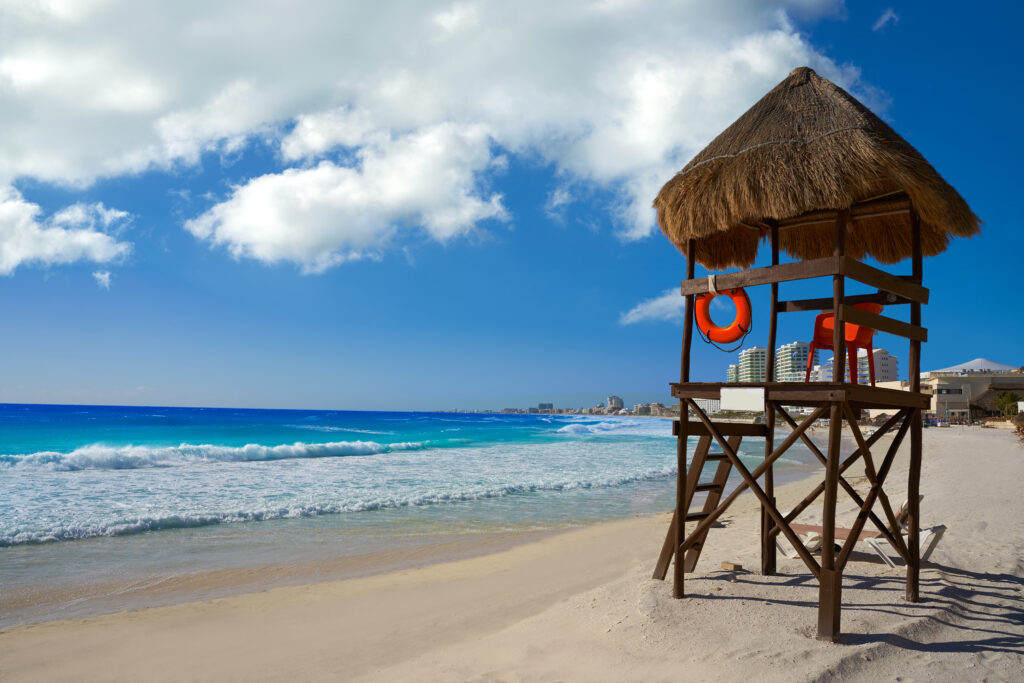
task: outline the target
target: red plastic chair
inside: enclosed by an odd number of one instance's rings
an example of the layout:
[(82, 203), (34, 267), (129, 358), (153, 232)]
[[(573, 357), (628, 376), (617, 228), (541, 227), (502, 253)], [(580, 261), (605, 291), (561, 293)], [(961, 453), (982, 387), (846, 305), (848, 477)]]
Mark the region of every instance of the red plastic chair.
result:
[[(863, 347), (867, 352), (871, 385), (875, 386), (875, 371), (873, 353), (873, 341), (874, 329), (846, 322), (845, 327), (845, 343), (848, 353), (848, 363), (851, 383), (857, 384), (857, 351)], [(804, 382), (809, 381), (815, 349), (834, 351), (833, 345), (834, 317), (833, 313), (821, 313), (816, 318), (813, 338), (810, 344), (807, 367)], [(875, 303), (859, 303), (852, 306), (870, 313), (880, 314), (884, 305)], [(837, 381), (834, 375), (832, 381)]]

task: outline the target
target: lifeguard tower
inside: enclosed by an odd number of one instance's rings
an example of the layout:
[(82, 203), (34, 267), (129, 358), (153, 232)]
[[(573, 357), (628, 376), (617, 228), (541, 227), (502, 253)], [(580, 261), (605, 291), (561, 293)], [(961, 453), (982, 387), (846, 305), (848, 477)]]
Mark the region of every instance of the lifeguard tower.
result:
[[(745, 489), (751, 490), (763, 506), (760, 538), (762, 574), (776, 573), (776, 537), (782, 533), (819, 582), (818, 639), (836, 641), (840, 634), (842, 574), (860, 533), (870, 521), (906, 562), (906, 600), (919, 601), (919, 488), (922, 454), (922, 413), (931, 399), (920, 391), (920, 352), (928, 334), (921, 321), (921, 307), (928, 302), (929, 290), (923, 286), (922, 258), (943, 252), (951, 236), (971, 236), (979, 231), (979, 221), (962, 198), (911, 145), (848, 93), (806, 67), (797, 69), (729, 127), (663, 187), (654, 203), (662, 231), (686, 256), (686, 277), (680, 292), (686, 299), (680, 379), (670, 387), (683, 408), (676, 425), (678, 469), (676, 510), (653, 576), (664, 579), (674, 556), (673, 597), (684, 598), (685, 573), (693, 571), (711, 527)], [(769, 284), (768, 355), (763, 383), (690, 382), (690, 361), (696, 297)], [(834, 364), (831, 382), (775, 382), (773, 374), (778, 314), (822, 310), (832, 311)], [(847, 323), (909, 339), (909, 391), (848, 382), (845, 373)], [(799, 440), (824, 464), (824, 479), (792, 510), (783, 514), (774, 501), (773, 464)], [(908, 536), (903, 535), (884, 487), (897, 452), (909, 431)], [(819, 563), (791, 527), (794, 519), (823, 496), (822, 548)], [(714, 422), (695, 401), (704, 398), (764, 411), (764, 424)], [(813, 278), (831, 279), (831, 297), (780, 301), (779, 283)], [(841, 549), (836, 550), (836, 501), (841, 487), (860, 509)], [(764, 460), (752, 472), (739, 460), (738, 447), (743, 437), (764, 437)], [(893, 416), (867, 438), (858, 426), (862, 409), (885, 409)], [(861, 458), (870, 487), (863, 496), (844, 478), (844, 472)], [(826, 417), (829, 425), (827, 447), (823, 453), (805, 433), (813, 423)], [(910, 273), (892, 274), (863, 262), (867, 256), (884, 265), (910, 260)], [(909, 321), (864, 310), (864, 303), (883, 304), (886, 313), (906, 307)], [(761, 242), (769, 242), (771, 265), (752, 269)], [(694, 279), (696, 263), (710, 271), (737, 266), (743, 270)], [(857, 446), (849, 455), (841, 452), (844, 420)], [(846, 296), (847, 278), (878, 291)], [(798, 424), (786, 409), (793, 405), (812, 409)], [(724, 487), (733, 468), (742, 482), (726, 497)], [(702, 470), (709, 461), (718, 463), (711, 481), (702, 481)], [(883, 455), (875, 444), (894, 429), (895, 435)], [(775, 430), (780, 419), (791, 430), (777, 445)], [(702, 508), (690, 511), (696, 493), (707, 493)], [(689, 437), (698, 439), (687, 469)], [(781, 252), (792, 258), (780, 263)]]

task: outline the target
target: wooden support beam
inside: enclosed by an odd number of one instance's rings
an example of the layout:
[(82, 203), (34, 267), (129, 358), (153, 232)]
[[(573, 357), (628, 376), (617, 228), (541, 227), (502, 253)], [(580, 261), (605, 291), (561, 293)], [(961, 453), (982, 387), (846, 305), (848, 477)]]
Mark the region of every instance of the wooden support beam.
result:
[[(772, 536), (768, 533), (773, 524), (767, 511), (762, 506), (760, 523), (761, 549), (761, 569), (763, 575), (775, 575), (777, 566), (776, 545)], [(779, 283), (770, 283), (770, 318), (767, 361), (764, 380), (768, 383), (775, 381), (775, 353), (777, 334)], [(766, 432), (764, 450), (766, 460), (774, 449), (775, 412), (770, 401), (766, 400)], [(770, 228), (771, 252), (771, 262), (773, 266), (779, 265), (779, 230), (777, 222), (772, 221)], [(774, 484), (774, 468), (770, 465), (764, 473), (764, 487), (767, 497), (775, 505)]]
[(841, 264), (841, 268), (844, 275), (864, 284), (892, 293), (915, 302), (927, 304), (929, 299), (929, 290), (917, 283), (911, 282), (851, 258), (844, 258)]
[[(715, 422), (716, 426), (723, 435), (730, 436), (751, 436), (762, 437), (766, 435), (767, 431), (766, 425), (743, 423)], [(711, 436), (702, 423), (696, 422), (689, 425), (689, 436)], [(674, 430), (679, 428), (673, 426)]]
[[(833, 258), (826, 258), (788, 263), (730, 273), (724, 273), (716, 275), (716, 287), (720, 292), (729, 289), (834, 275), (840, 271), (841, 263)], [(681, 295), (702, 294), (709, 292), (707, 278), (682, 281)]]
[[(846, 358), (845, 335), (845, 321), (843, 301), (845, 296), (845, 282), (843, 272), (846, 268), (841, 268), (839, 273), (833, 275), (833, 302), (832, 307), (833, 317), (833, 364), (832, 381), (837, 382), (845, 382), (845, 366)], [(833, 257), (842, 264), (845, 259), (845, 242), (850, 213), (848, 209), (838, 211), (834, 228)]]
[[(875, 293), (856, 295), (849, 295), (844, 298), (843, 303), (849, 305), (860, 303), (878, 303), (888, 306), (910, 304), (909, 300), (887, 292), (881, 291)], [(831, 308), (833, 298), (816, 298), (799, 300), (783, 301), (779, 302), (779, 312), (824, 311)]]
[[(915, 602), (919, 601), (919, 581), (920, 559), (919, 553), (920, 503), (919, 488), (922, 457), (922, 411), (918, 409), (911, 414), (911, 447), (908, 477), (908, 504), (909, 508), (908, 523), (909, 528), (908, 541), (906, 597), (908, 601)], [(919, 285), (922, 281), (923, 273), (921, 233), (919, 217), (914, 210), (911, 215), (912, 261), (912, 276)], [(921, 340), (912, 339), (910, 343), (909, 357), (910, 389), (914, 392), (920, 392), (920, 368)], [(921, 304), (915, 302), (911, 307), (911, 324), (921, 326)]]
[(836, 642), (840, 636), (841, 595), (841, 571), (837, 569), (835, 559), (835, 519), (840, 458), (842, 419), (842, 408), (838, 402), (830, 405), (830, 422), (822, 519), (821, 573), (819, 579), (818, 639)]
[(842, 304), (843, 315), (846, 322), (864, 326), (879, 331), (885, 332), (920, 342), (927, 341), (927, 330), (917, 325), (910, 324), (863, 310), (846, 304)]
[[(688, 445), (688, 412), (686, 403), (680, 400), (680, 419), (678, 423), (677, 450), (677, 489), (675, 517), (677, 521), (674, 537), (674, 547), (678, 548), (685, 536), (686, 492), (687, 466), (686, 458)], [(694, 296), (690, 295), (686, 297), (686, 306), (684, 314), (684, 328), (681, 356), (680, 383), (689, 382), (689, 377), (693, 321)], [(684, 597), (684, 568), (680, 555), (676, 551), (673, 578), (673, 597), (677, 599)], [(695, 271), (695, 240), (691, 238), (687, 241), (686, 252), (687, 261), (686, 272), (686, 281), (692, 281)]]

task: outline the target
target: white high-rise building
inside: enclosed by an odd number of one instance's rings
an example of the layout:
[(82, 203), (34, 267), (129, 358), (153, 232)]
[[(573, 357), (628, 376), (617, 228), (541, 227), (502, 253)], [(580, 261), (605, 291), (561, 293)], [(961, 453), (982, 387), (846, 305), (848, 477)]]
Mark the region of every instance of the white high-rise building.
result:
[(727, 369), (726, 376), (726, 383), (735, 383), (739, 381), (739, 368), (738, 364), (730, 364)]
[[(876, 382), (895, 381), (899, 380), (898, 365), (898, 357), (891, 355), (884, 349), (873, 349)], [(858, 349), (858, 382), (864, 384), (870, 384), (870, 369), (866, 349)]]
[(767, 359), (767, 349), (764, 347), (753, 347), (742, 351), (739, 355), (738, 381), (742, 383), (753, 382), (764, 382), (765, 378), (765, 371)]
[[(774, 371), (775, 381), (782, 382), (800, 382), (804, 381), (810, 349), (810, 345), (805, 342), (794, 342), (777, 347)], [(814, 351), (814, 363), (817, 363), (818, 351)]]
[(622, 409), (624, 404), (623, 399), (617, 396), (612, 395), (607, 397), (606, 401), (608, 410), (618, 410)]

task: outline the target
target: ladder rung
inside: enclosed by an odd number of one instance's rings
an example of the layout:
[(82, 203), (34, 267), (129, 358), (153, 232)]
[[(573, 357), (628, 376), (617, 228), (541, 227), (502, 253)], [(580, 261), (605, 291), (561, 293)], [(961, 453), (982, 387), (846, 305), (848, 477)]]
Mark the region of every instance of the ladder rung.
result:
[(705, 457), (705, 461), (720, 460), (726, 460), (728, 456), (724, 453), (708, 453)]
[(688, 513), (685, 518), (686, 522), (698, 521), (702, 520), (710, 516), (710, 513), (700, 512), (695, 512), (693, 513)]
[(718, 484), (712, 483), (704, 483), (700, 484), (697, 484), (695, 488), (695, 492), (703, 492), (720, 491), (722, 490), (722, 486)]

